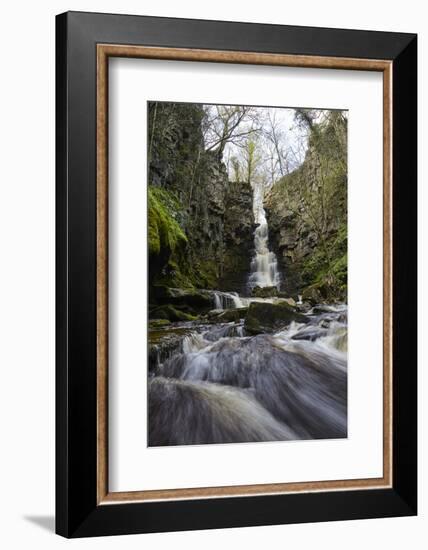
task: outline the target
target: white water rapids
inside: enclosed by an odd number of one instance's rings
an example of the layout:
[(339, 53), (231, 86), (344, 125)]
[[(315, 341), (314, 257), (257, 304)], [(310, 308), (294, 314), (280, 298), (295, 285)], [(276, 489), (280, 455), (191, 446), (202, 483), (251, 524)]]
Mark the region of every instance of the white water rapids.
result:
[(249, 284), (250, 290), (256, 286), (263, 287), (279, 286), (281, 281), (277, 260), (275, 253), (269, 250), (268, 234), (268, 226), (266, 218), (266, 214), (263, 206), (264, 192), (264, 185), (260, 182), (253, 184), (253, 210), (256, 224), (258, 225), (255, 231), (254, 237), (255, 255), (251, 263), (251, 273), (249, 279)]
[(191, 329), (174, 352), (156, 365), (149, 378), (149, 446), (294, 440), (299, 439), (342, 438), (347, 436), (347, 306), (323, 306), (307, 313), (307, 323), (293, 323), (277, 333), (246, 337), (242, 321), (210, 325), (182, 324)]
[[(204, 290), (216, 312), (209, 312), (202, 321), (188, 321), (157, 329), (159, 334), (163, 329), (170, 343), (151, 352), (148, 390), (149, 412), (149, 446), (157, 446), (344, 438), (347, 434), (347, 307), (320, 305), (300, 316), (304, 322), (285, 323), (281, 330), (250, 336), (246, 335), (243, 318), (252, 302), (277, 304), (285, 301), (280, 297), (261, 298), (255, 296), (243, 297), (234, 292)], [(253, 190), (253, 209), (257, 226), (254, 236), (255, 252), (248, 281), (248, 287), (279, 287), (281, 279), (275, 254), (269, 250), (268, 227), (263, 203), (264, 187), (255, 183)], [(212, 321), (220, 313), (225, 320), (235, 319), (229, 322)], [(298, 306), (310, 307), (298, 296)], [(233, 315), (224, 316), (229, 309)]]

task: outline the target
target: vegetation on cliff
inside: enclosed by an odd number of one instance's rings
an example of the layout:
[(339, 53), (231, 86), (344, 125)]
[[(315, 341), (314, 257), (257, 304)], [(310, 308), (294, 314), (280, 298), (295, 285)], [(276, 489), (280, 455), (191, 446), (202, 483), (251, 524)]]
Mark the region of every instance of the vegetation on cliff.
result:
[(151, 186), (148, 187), (148, 223), (149, 255), (159, 255), (163, 250), (170, 256), (182, 245), (187, 242), (187, 238), (176, 219), (179, 208), (178, 201), (169, 193), (165, 190)]
[[(233, 139), (242, 112), (237, 107), (226, 111), (228, 127), (220, 125), (220, 119), (211, 117), (203, 105), (153, 102), (149, 104), (148, 112), (149, 128), (148, 140), (149, 176), (149, 194), (148, 198), (149, 226), (150, 286), (162, 284), (169, 287), (219, 289), (242, 291), (250, 266), (253, 242), (254, 220), (252, 209), (252, 190), (249, 182), (231, 183), (221, 153), (229, 139)], [(208, 125), (211, 133), (208, 138)], [(217, 127), (217, 134), (212, 131)]]
[(272, 187), (265, 200), (265, 206), (270, 232), (271, 243), (277, 254), (288, 285), (303, 290), (308, 287), (318, 294), (319, 299), (346, 300), (347, 286), (347, 121), (345, 113), (338, 111), (326, 111), (317, 122), (313, 111), (296, 111), (296, 119), (308, 136), (308, 145), (303, 163), (296, 169), (278, 180)]

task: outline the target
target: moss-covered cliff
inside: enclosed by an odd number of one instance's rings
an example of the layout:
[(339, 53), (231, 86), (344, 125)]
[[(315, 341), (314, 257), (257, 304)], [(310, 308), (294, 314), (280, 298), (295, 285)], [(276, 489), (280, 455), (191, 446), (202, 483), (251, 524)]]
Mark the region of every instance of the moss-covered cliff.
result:
[(314, 123), (309, 120), (308, 129), (308, 147), (304, 161), (299, 168), (276, 182), (267, 195), (264, 202), (269, 228), (270, 243), (278, 258), (283, 277), (283, 289), (292, 293), (304, 293), (305, 297), (313, 297), (314, 301), (321, 299), (338, 300), (346, 300), (347, 288), (347, 120), (343, 112), (331, 111), (320, 123)]
[(149, 125), (148, 142), (149, 174), (148, 208), (149, 212), (149, 249), (150, 285), (165, 285), (169, 287), (198, 288), (241, 291), (245, 285), (252, 254), (254, 223), (252, 208), (252, 191), (249, 184), (236, 184), (229, 181), (225, 165), (217, 152), (205, 150), (202, 129), (204, 113), (202, 106), (194, 104), (160, 103), (150, 103), (148, 111)]

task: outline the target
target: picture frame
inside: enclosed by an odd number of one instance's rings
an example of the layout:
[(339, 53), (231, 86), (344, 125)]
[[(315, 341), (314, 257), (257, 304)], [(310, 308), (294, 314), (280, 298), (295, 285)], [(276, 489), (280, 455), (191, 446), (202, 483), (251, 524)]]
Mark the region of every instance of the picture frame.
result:
[[(295, 523), (416, 515), (417, 511), (416, 244), (417, 36), (412, 34), (317, 28), (73, 12), (67, 12), (56, 17), (56, 464), (56, 533), (66, 537), (78, 537)], [(145, 492), (111, 493), (108, 487), (108, 185), (108, 60), (113, 57), (136, 58), (293, 67), (372, 71), (383, 73), (383, 474), (381, 478), (288, 483), (265, 486), (255, 485)]]

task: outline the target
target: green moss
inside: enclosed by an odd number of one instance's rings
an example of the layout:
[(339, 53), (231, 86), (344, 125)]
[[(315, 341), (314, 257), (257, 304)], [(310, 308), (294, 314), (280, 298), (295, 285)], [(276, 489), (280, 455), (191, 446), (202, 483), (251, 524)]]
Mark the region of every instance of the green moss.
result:
[(190, 262), (186, 257), (179, 254), (173, 254), (169, 260), (166, 268), (163, 273), (159, 274), (156, 280), (156, 284), (186, 289), (213, 289), (217, 288), (218, 276), (218, 264), (210, 260), (196, 260), (195, 263)]
[(156, 284), (176, 288), (194, 288), (193, 284), (186, 273), (182, 273), (185, 268), (186, 261), (179, 254), (171, 256), (162, 272), (157, 275), (156, 280)]
[(328, 258), (325, 252), (321, 247), (316, 248), (302, 263), (302, 277), (304, 284), (310, 288), (313, 286), (321, 290), (325, 299), (336, 299), (341, 300), (346, 299), (347, 287), (347, 270), (348, 266), (347, 249), (347, 228), (346, 223), (343, 223), (335, 234), (327, 241), (326, 246), (328, 250)]
[(180, 310), (169, 304), (157, 308), (150, 312), (150, 319), (166, 319), (173, 322), (178, 321), (190, 321), (197, 320), (197, 316), (192, 315)]
[(166, 319), (153, 319), (149, 321), (149, 327), (150, 329), (155, 328), (161, 328), (170, 325), (170, 321)]
[(199, 286), (199, 288), (214, 289), (217, 287), (218, 279), (218, 270), (219, 264), (213, 260), (207, 260), (199, 260), (196, 268), (193, 273), (193, 278), (195, 282), (195, 286)]
[(187, 246), (188, 239), (178, 220), (184, 216), (179, 202), (173, 194), (161, 188), (149, 186), (148, 197), (149, 218), (148, 222), (149, 250), (151, 261), (155, 258), (158, 262), (154, 283), (171, 287), (188, 288), (216, 288), (218, 280), (218, 263), (210, 259), (200, 259), (201, 250), (196, 257), (192, 259)]
[(341, 300), (346, 296), (347, 273), (347, 122), (342, 113), (332, 111), (319, 123), (313, 124), (309, 130), (308, 147), (304, 161), (301, 166), (275, 183), (268, 195), (265, 207), (267, 211), (270, 233), (275, 236), (282, 231), (284, 226), (291, 244), (295, 238), (300, 240), (299, 244), (286, 252), (284, 263), (288, 271), (288, 280), (295, 280), (297, 288), (301, 290), (314, 285), (317, 289), (326, 290), (329, 298)]
[(340, 282), (340, 283), (345, 284), (347, 283), (347, 270), (348, 260), (347, 253), (340, 257), (333, 263), (332, 267), (332, 271)]
[(178, 203), (172, 195), (163, 189), (152, 186), (149, 186), (148, 193), (148, 223), (149, 255), (159, 255), (162, 249), (166, 250), (170, 253), (175, 251), (181, 245), (187, 242), (187, 237), (177, 221), (176, 218), (179, 208)]

